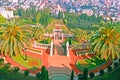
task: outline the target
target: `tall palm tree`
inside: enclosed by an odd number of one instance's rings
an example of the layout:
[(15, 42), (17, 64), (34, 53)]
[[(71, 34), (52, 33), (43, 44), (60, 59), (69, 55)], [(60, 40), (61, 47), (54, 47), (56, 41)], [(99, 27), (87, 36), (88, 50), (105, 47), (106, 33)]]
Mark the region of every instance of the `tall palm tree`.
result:
[(33, 31), (33, 35), (34, 39), (38, 40), (44, 37), (44, 27), (42, 25), (38, 24), (34, 27)]
[(1, 54), (6, 56), (7, 55), (12, 56), (18, 54), (22, 54), (22, 49), (25, 47), (30, 45), (29, 40), (29, 36), (26, 35), (29, 33), (29, 32), (27, 28), (25, 27), (19, 26), (19, 24), (14, 20), (10, 20), (6, 22), (8, 23), (3, 26), (0, 26), (0, 34), (1, 32), (0, 37), (0, 48)]
[(79, 40), (88, 40), (90, 37), (89, 33), (88, 32), (88, 31), (77, 28), (73, 29), (72, 28), (72, 32), (74, 33), (75, 38), (77, 38)]
[(120, 28), (117, 26), (109, 24), (109, 25), (106, 26), (101, 28), (93, 35), (91, 39), (92, 49), (95, 53), (103, 59), (107, 59), (111, 58), (114, 59), (119, 57), (120, 42)]

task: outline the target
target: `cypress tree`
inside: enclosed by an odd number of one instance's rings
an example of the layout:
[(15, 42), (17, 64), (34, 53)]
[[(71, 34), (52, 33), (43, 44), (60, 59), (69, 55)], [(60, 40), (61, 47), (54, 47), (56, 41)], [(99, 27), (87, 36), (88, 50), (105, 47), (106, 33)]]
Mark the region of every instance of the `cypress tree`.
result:
[(71, 76), (70, 80), (74, 80), (74, 71), (72, 69)]

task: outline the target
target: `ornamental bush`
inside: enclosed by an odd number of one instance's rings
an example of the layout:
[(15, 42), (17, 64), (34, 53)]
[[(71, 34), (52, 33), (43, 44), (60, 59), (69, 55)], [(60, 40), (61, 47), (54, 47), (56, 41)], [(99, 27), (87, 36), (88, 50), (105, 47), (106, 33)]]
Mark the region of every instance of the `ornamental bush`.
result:
[(100, 75), (103, 75), (104, 74), (104, 70), (102, 69), (99, 71)]
[(118, 62), (115, 62), (114, 65), (115, 68), (119, 66)]
[(4, 68), (8, 68), (6, 69), (10, 68), (11, 64), (10, 63), (6, 63), (4, 66)]
[(0, 64), (1, 66), (4, 62), (4, 59), (2, 58), (0, 58)]
[(90, 78), (94, 78), (95, 74), (92, 72), (88, 75), (90, 75)]
[(19, 71), (19, 67), (15, 66), (17, 67), (14, 67), (13, 71), (18, 72)]
[(110, 67), (109, 65), (107, 68), (108, 71), (111, 71), (112, 69), (111, 65)]
[(119, 62), (120, 64), (120, 60), (119, 58)]
[(41, 79), (41, 73), (37, 73), (36, 76), (37, 78)]
[(29, 74), (29, 70), (25, 70), (24, 73), (25, 76), (28, 76)]

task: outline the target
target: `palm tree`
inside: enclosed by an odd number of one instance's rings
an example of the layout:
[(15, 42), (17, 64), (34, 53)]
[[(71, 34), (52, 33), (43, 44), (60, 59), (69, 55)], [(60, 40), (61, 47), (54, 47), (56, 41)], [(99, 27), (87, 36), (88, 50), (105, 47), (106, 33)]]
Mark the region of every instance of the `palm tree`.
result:
[(38, 40), (43, 38), (44, 36), (44, 27), (42, 25), (38, 24), (34, 27), (33, 34), (34, 39)]
[(22, 49), (25, 48), (25, 47), (30, 45), (29, 40), (29, 36), (27, 35), (29, 32), (27, 28), (25, 27), (19, 26), (19, 24), (14, 20), (10, 20), (6, 22), (8, 23), (3, 26), (0, 26), (0, 34), (1, 32), (0, 37), (0, 46), (1, 54), (5, 56), (7, 55), (12, 56), (18, 54), (22, 54)]
[(73, 32), (75, 37), (79, 40), (84, 39), (85, 41), (87, 34), (85, 31), (78, 28), (76, 28), (71, 31)]
[(106, 59), (106, 60), (110, 58), (114, 59), (119, 57), (119, 53), (120, 43), (120, 28), (117, 26), (109, 24), (109, 25), (106, 26), (101, 28), (92, 36), (91, 40), (92, 48), (93, 52), (97, 53), (95, 54), (101, 57), (102, 59)]

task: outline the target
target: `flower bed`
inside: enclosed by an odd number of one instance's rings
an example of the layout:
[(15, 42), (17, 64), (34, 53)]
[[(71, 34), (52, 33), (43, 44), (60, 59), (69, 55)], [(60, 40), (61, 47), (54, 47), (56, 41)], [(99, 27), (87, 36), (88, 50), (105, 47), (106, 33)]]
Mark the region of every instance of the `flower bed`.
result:
[(94, 57), (89, 59), (78, 60), (76, 63), (76, 67), (81, 70), (82, 70), (83, 72), (84, 68), (88, 68), (89, 72), (91, 70), (93, 70), (99, 67), (107, 62), (107, 61), (99, 59), (100, 58)]

